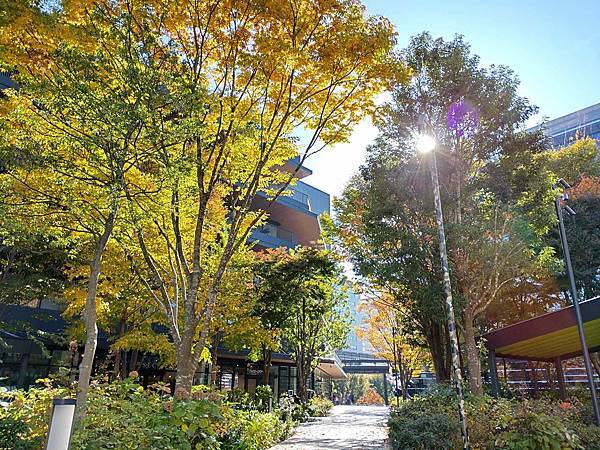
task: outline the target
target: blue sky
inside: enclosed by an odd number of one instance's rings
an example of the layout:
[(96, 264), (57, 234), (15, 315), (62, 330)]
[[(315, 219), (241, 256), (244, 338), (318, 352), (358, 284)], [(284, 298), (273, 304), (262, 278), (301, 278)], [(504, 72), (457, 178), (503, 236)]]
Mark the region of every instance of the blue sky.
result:
[[(540, 112), (531, 124), (541, 121), (542, 117), (555, 118), (596, 103), (600, 102), (600, 0), (416, 0), (363, 0), (370, 14), (383, 15), (392, 21), (397, 29), (399, 46), (404, 47), (413, 35), (427, 30), (435, 37), (451, 38), (456, 34), (463, 34), (472, 47), (472, 51), (480, 56), (483, 65), (503, 64), (512, 68), (521, 80), (521, 93), (540, 108)], [(365, 148), (376, 135), (376, 131), (366, 119), (359, 125), (348, 144), (341, 144), (325, 150), (306, 164), (315, 171), (306, 181), (332, 194), (339, 194), (350, 176), (363, 161)]]

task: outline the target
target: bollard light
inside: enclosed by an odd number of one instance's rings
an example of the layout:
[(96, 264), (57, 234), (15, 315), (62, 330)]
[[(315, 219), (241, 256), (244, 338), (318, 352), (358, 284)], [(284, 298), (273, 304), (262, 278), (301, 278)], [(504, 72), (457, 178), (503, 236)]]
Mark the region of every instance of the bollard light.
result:
[(53, 399), (53, 404), (47, 441), (45, 450), (68, 450), (70, 441), (73, 424), (76, 401), (75, 399)]

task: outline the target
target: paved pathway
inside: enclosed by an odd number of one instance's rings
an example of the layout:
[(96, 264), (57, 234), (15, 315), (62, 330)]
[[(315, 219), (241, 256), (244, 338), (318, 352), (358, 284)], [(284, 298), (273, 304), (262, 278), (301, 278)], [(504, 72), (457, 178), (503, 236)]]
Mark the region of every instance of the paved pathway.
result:
[(272, 448), (272, 450), (384, 450), (387, 436), (386, 422), (389, 412), (388, 408), (375, 406), (341, 406), (334, 406), (328, 417), (319, 419), (315, 422), (307, 423), (300, 426), (292, 437)]

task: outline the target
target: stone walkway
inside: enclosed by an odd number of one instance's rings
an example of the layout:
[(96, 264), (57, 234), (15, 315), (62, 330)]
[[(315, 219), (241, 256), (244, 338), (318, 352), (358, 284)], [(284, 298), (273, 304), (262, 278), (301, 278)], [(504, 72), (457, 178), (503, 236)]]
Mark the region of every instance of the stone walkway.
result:
[(292, 437), (272, 448), (272, 450), (382, 450), (386, 448), (385, 442), (387, 437), (386, 423), (389, 412), (388, 408), (375, 406), (340, 406), (334, 407), (328, 416), (300, 426)]

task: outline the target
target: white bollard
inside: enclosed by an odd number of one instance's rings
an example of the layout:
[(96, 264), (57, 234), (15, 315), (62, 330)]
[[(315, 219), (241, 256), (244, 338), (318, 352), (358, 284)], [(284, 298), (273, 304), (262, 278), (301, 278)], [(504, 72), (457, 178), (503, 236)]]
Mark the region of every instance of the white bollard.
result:
[(76, 401), (75, 399), (53, 399), (53, 404), (47, 441), (45, 450), (68, 450), (70, 441), (73, 423)]

